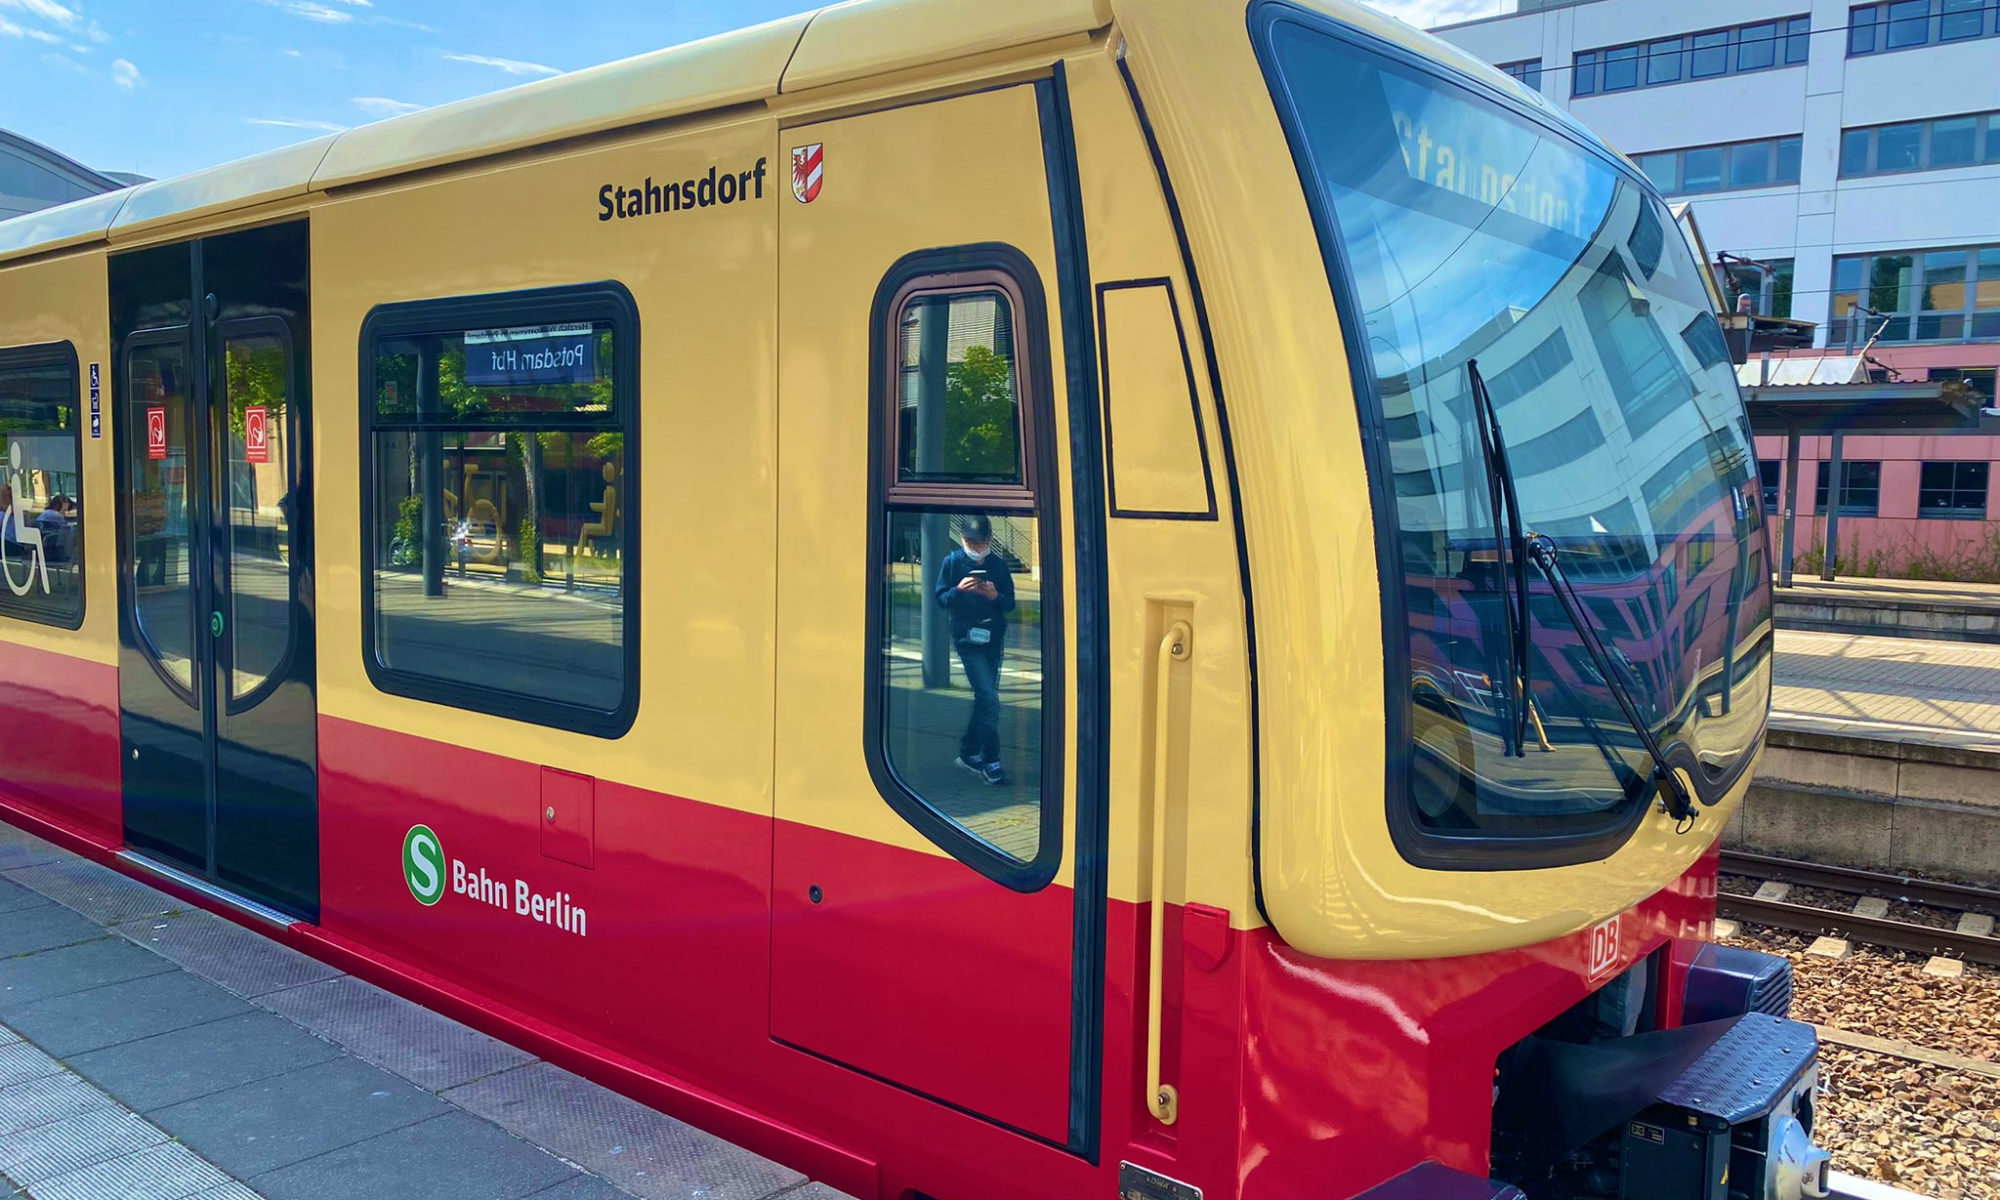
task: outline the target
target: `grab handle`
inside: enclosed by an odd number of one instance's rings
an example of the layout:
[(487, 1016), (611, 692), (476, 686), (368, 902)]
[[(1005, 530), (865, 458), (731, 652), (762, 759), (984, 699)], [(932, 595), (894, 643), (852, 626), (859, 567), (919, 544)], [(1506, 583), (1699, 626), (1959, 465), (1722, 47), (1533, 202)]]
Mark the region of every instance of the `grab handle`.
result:
[(1164, 969), (1164, 929), (1169, 742), (1172, 690), (1170, 684), (1172, 663), (1191, 657), (1192, 630), (1186, 620), (1173, 622), (1159, 644), (1157, 655), (1152, 811), (1149, 975), (1146, 1056), (1146, 1083), (1149, 1112), (1162, 1123), (1170, 1126), (1177, 1121), (1178, 1090), (1161, 1080), (1162, 1036), (1162, 996)]

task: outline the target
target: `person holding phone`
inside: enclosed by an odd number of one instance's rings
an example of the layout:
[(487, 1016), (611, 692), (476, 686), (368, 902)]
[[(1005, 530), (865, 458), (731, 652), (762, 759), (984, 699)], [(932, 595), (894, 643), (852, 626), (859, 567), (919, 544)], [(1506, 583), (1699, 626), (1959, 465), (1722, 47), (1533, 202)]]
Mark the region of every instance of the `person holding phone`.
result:
[(940, 567), (933, 596), (949, 615), (952, 640), (974, 696), (973, 709), (962, 737), (957, 764), (995, 786), (1012, 782), (1000, 760), (999, 733), (999, 675), (1009, 614), (1015, 609), (1015, 585), (1006, 562), (993, 552), (991, 520), (977, 513), (962, 520), (959, 535), (960, 547), (947, 554)]

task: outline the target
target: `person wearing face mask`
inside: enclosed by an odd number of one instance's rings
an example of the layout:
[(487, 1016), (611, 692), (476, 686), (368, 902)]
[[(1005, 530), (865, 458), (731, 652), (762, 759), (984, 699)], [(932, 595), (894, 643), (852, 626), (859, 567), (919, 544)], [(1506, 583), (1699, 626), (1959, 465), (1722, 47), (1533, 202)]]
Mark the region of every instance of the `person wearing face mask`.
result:
[(1007, 785), (1011, 780), (999, 758), (999, 673), (1003, 656), (1008, 616), (1015, 608), (1015, 588), (1007, 563), (993, 551), (991, 521), (986, 515), (974, 515), (962, 521), (959, 547), (945, 556), (938, 573), (933, 597), (949, 615), (951, 636), (975, 700), (961, 743), (957, 764), (993, 785)]

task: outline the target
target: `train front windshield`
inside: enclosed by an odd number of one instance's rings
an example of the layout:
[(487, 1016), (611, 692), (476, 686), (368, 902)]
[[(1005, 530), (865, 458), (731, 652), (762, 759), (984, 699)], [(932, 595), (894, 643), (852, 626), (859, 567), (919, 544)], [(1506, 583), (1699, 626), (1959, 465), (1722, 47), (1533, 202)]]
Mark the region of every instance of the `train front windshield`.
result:
[[(1651, 761), (1614, 693), (1617, 681), (1704, 802), (1716, 801), (1746, 766), (1768, 713), (1770, 628), (1767, 555), (1752, 444), (1727, 349), (1690, 248), (1670, 214), (1632, 171), (1559, 125), (1395, 52), (1294, 20), (1276, 20), (1264, 40), (1266, 69), (1310, 194), (1347, 336), (1371, 456), (1388, 604), (1392, 709), (1404, 718), (1392, 749), (1392, 816), (1407, 854), (1491, 858), (1511, 841), (1534, 862), (1576, 860), (1620, 836), (1652, 794)], [(1594, 656), (1542, 570), (1514, 571), (1514, 542), (1494, 505), (1495, 453), (1480, 443), (1473, 377), (1485, 384), (1527, 532), (1548, 536), (1606, 654)], [(1525, 636), (1515, 615), (1525, 581)]]

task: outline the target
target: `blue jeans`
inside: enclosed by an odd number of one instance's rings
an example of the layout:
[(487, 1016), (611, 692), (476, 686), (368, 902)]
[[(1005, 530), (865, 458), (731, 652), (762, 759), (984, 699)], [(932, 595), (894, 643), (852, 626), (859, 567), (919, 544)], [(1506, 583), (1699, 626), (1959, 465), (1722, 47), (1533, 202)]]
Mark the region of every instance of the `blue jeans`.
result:
[(999, 671), (1003, 650), (997, 642), (984, 645), (977, 645), (961, 641), (955, 645), (974, 698), (972, 712), (960, 743), (961, 755), (988, 763), (997, 762), (999, 758)]

